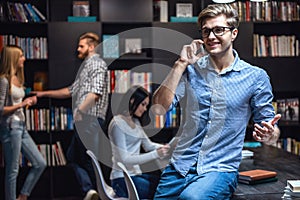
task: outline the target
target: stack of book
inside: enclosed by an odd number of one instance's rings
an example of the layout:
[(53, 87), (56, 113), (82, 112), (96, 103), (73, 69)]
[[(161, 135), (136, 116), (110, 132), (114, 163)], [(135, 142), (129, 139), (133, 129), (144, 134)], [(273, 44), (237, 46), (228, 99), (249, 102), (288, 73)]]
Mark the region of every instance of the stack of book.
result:
[(287, 186), (285, 187), (284, 194), (282, 197), (282, 199), (287, 199), (291, 200), (296, 199), (300, 199), (300, 180), (287, 180)]
[(258, 169), (254, 169), (256, 170), (251, 170), (240, 172), (239, 173), (239, 177), (238, 182), (241, 183), (251, 185), (258, 184), (262, 183), (273, 182), (278, 180), (276, 176), (277, 176), (277, 172), (273, 171)]

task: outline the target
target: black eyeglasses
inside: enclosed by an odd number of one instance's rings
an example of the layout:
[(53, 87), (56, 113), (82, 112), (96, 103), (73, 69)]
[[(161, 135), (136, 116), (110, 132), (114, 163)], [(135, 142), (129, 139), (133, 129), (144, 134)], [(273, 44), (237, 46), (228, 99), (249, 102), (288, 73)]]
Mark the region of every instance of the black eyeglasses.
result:
[(205, 38), (209, 36), (212, 31), (214, 35), (217, 36), (223, 36), (225, 32), (226, 29), (230, 29), (228, 30), (232, 31), (236, 28), (234, 27), (227, 27), (217, 26), (215, 27), (210, 29), (208, 28), (204, 28), (199, 30), (199, 31), (203, 38)]

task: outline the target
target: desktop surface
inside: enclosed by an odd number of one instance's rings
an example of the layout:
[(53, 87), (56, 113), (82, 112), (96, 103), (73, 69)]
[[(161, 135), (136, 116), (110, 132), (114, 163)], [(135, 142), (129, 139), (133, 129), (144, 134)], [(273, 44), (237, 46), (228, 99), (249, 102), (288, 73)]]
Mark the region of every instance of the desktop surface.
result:
[(248, 185), (239, 183), (237, 189), (234, 194), (232, 200), (258, 200), (256, 199), (272, 200), (281, 199), (284, 193), (284, 189), (289, 179), (300, 179), (300, 157), (296, 155), (290, 153), (282, 149), (279, 149), (275, 147), (262, 144), (262, 147), (253, 148), (249, 148), (249, 150), (253, 151), (254, 155), (253, 159), (247, 159), (242, 161), (238, 171), (243, 171), (257, 169), (263, 169), (277, 172), (278, 181), (274, 182), (265, 183), (254, 185)]

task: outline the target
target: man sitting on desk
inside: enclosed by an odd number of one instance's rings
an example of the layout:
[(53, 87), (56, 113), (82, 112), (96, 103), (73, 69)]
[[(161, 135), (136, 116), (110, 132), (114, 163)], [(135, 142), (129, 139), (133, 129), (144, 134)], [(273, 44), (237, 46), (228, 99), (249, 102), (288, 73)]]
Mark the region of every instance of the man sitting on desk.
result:
[[(237, 186), (238, 169), (241, 159), (246, 127), (251, 115), (255, 123), (253, 135), (256, 140), (267, 143), (275, 142), (279, 136), (279, 130), (275, 124), (280, 119), (280, 115), (275, 115), (272, 103), (272, 88), (267, 73), (262, 69), (251, 65), (240, 59), (232, 44), (238, 34), (238, 27), (239, 23), (238, 14), (229, 4), (211, 4), (199, 14), (198, 22), (201, 30), (202, 39), (195, 40), (189, 45), (183, 47), (180, 57), (176, 62), (165, 80), (155, 93), (153, 98), (157, 108), (156, 111), (161, 114), (178, 103), (181, 98), (186, 97), (186, 113), (187, 119), (184, 124), (182, 133), (171, 159), (171, 163), (165, 169), (161, 177), (154, 199), (185, 199), (189, 200), (230, 199)], [(204, 46), (208, 54), (196, 53)]]

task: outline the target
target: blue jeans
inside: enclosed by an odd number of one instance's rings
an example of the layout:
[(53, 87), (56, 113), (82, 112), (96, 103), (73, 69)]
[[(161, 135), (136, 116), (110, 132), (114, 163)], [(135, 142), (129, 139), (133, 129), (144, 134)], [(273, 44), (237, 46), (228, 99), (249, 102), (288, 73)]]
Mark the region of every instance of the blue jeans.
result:
[(19, 162), (20, 152), (29, 160), (32, 166), (26, 178), (23, 186), (20, 192), (22, 194), (29, 196), (33, 188), (39, 179), (42, 173), (46, 167), (46, 162), (39, 151), (36, 145), (30, 136), (25, 126), (25, 122), (13, 122), (9, 125), (0, 127), (0, 137), (3, 147), (4, 151), (5, 165), (5, 200), (16, 200), (16, 185), (17, 177), (19, 169)]
[[(139, 195), (140, 199), (153, 199), (154, 194), (159, 181), (159, 177), (158, 175), (149, 173), (150, 174), (144, 174), (135, 176), (131, 176), (132, 179)], [(128, 194), (126, 184), (124, 178), (118, 178), (112, 180), (112, 186), (118, 197), (124, 197), (128, 198)]]
[(161, 179), (156, 191), (154, 199), (159, 200), (157, 199), (173, 200), (177, 199), (186, 200), (226, 200), (230, 199), (237, 186), (237, 180), (238, 172), (220, 172), (216, 171), (204, 173), (205, 174), (198, 175), (196, 170), (196, 166), (193, 166), (185, 177), (181, 176), (175, 169), (172, 165), (168, 165), (164, 171), (161, 177)]
[[(99, 133), (99, 124), (102, 128), (104, 125), (104, 119), (99, 118), (84, 116), (83, 120), (75, 123), (75, 130), (69, 146), (67, 150), (66, 156), (68, 161), (68, 165), (74, 170), (76, 178), (80, 187), (82, 196), (85, 196), (88, 191), (92, 189), (97, 190), (96, 184), (96, 180), (95, 175), (90, 157), (86, 153), (87, 149), (82, 141), (83, 140), (90, 144), (94, 141), (96, 142), (93, 146), (99, 146), (98, 139), (95, 139)], [(96, 154), (94, 147), (87, 147), (91, 150)], [(85, 136), (85, 138), (82, 137)]]

